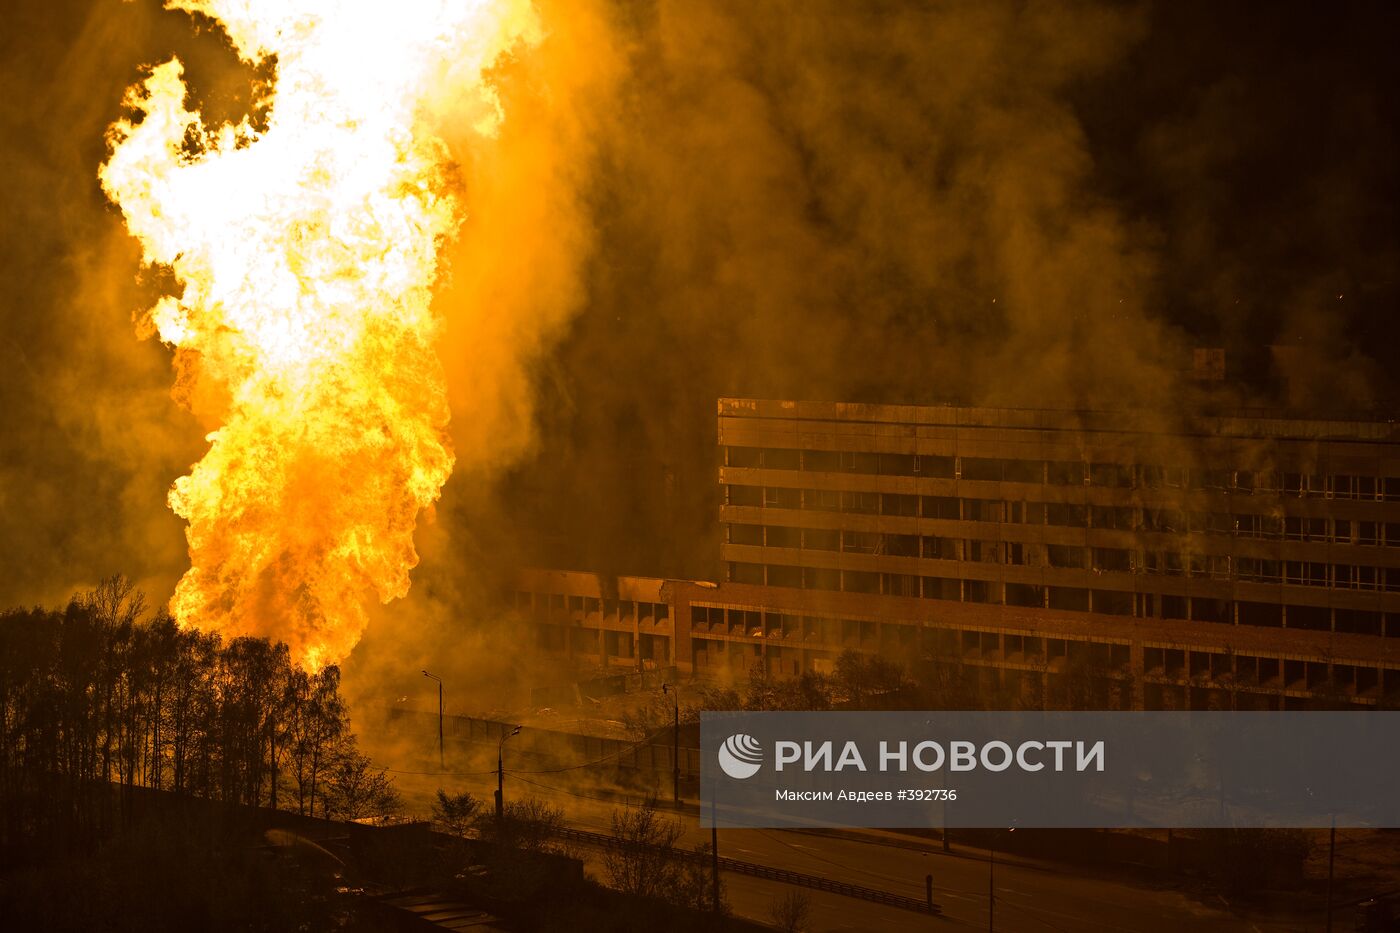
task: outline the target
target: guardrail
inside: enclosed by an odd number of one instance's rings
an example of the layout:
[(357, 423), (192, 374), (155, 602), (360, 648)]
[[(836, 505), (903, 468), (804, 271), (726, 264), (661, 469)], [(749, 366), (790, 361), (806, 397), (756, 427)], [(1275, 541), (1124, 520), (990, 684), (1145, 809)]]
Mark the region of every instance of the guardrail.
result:
[[(941, 914), (941, 908), (924, 900), (826, 878), (720, 856), (719, 864), (722, 870), (758, 877), (791, 885), (815, 889), (924, 914)], [(558, 832), (559, 837), (587, 845), (605, 848), (622, 848), (627, 845), (612, 835), (562, 827)], [(677, 857), (690, 858), (709, 858), (678, 849), (672, 853)]]

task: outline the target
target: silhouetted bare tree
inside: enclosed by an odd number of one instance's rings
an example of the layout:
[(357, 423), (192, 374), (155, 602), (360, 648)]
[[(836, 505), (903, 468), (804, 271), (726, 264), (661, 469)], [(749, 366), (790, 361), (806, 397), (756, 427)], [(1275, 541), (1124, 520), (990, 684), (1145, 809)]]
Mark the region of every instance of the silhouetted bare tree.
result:
[(334, 666), (310, 675), (292, 664), (285, 645), (241, 637), (226, 644), (217, 636), (179, 627), (166, 613), (148, 614), (141, 594), (124, 578), (112, 577), (57, 612), (35, 609), (0, 612), (0, 844), (7, 848), (39, 844), (82, 847), (110, 832), (131, 787), (146, 786), (243, 804), (276, 807), (292, 796), (301, 814), (358, 817), (393, 807), (396, 798), (389, 778), (355, 748)]

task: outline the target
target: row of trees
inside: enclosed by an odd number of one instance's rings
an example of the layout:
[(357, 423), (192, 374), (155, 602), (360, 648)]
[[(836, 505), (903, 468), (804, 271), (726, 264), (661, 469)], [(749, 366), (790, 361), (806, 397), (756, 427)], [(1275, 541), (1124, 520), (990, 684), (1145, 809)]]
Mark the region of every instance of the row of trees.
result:
[(58, 611), (35, 609), (0, 612), (0, 844), (13, 845), (43, 838), (81, 842), (104, 835), (122, 800), (111, 788), (142, 786), (233, 803), (293, 809), (307, 815), (354, 819), (395, 805), (392, 785), (356, 748), (334, 666), (312, 675), (291, 663), (286, 645), (247, 637), (224, 642), (218, 635), (180, 628), (164, 612), (148, 613), (142, 596), (126, 579), (114, 576)]

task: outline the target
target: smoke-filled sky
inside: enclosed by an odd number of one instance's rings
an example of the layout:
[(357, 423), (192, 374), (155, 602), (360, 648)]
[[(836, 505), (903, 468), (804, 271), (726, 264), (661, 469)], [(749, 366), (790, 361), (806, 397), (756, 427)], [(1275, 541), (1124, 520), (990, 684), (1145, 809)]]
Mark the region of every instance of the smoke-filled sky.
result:
[[(535, 503), (553, 533), (540, 560), (627, 572), (715, 575), (714, 397), (719, 394), (883, 401), (945, 401), (1048, 405), (1188, 407), (1203, 402), (1177, 379), (1193, 345), (1228, 346), (1235, 383), (1224, 401), (1266, 405), (1372, 407), (1392, 401), (1400, 239), (1397, 223), (1397, 10), (1391, 5), (1172, 3), (1149, 4), (676, 3), (642, 7), (626, 20), (628, 67), (589, 196), (599, 227), (587, 267), (587, 300), (560, 347), (541, 363), (543, 448), (520, 474), (518, 509)], [(1274, 342), (1308, 350), (1274, 364)]]
[[(1397, 226), (1397, 7), (1388, 3), (911, 3), (539, 0), (544, 38), (493, 69), (505, 120), (494, 142), (445, 127), (467, 215), (438, 294), (458, 468), (419, 534), (423, 561), (409, 605), (433, 600), (450, 629), (499, 567), (522, 560), (624, 573), (714, 574), (714, 398), (719, 395), (1183, 409), (1204, 404), (1392, 406), (1400, 236)], [(21, 0), (8, 4), (0, 60), (0, 184), (4, 191), (4, 307), (0, 325), (0, 605), (58, 599), (108, 573), (126, 572), (163, 600), (186, 565), (182, 523), (164, 505), (169, 484), (203, 454), (205, 425), (172, 399), (171, 354), (156, 341), (138, 341), (132, 319), (172, 283), (138, 267), (139, 251), (97, 185), (105, 133), (142, 68), (179, 53), (207, 122), (242, 117), (255, 80), (212, 26), (145, 1)], [(1227, 346), (1233, 383), (1214, 399), (1180, 379), (1192, 346)]]

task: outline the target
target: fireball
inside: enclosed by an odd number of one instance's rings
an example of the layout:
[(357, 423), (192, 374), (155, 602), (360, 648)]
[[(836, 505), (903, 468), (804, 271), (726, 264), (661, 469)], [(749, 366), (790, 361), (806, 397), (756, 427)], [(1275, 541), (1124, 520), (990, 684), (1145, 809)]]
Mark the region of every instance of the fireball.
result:
[(125, 97), (130, 114), (112, 126), (100, 182), (142, 247), (143, 263), (169, 270), (179, 287), (141, 317), (141, 326), (175, 349), (178, 396), (213, 426), (205, 456), (173, 484), (169, 504), (186, 521), (190, 566), (176, 588), (170, 608), (181, 625), (282, 639), (308, 670), (339, 661), (355, 646), (366, 624), (365, 600), (405, 596), (417, 556), (412, 538), (419, 515), (434, 503), (453, 467), (445, 379), (435, 348), (438, 324), (430, 304), (441, 250), (460, 222), (463, 208), (440, 131), (445, 120), (465, 121), (489, 136), (503, 117), (484, 71), (518, 44), (536, 41), (539, 23), (526, 0), (172, 0), (170, 6), (210, 17), (225, 31), (244, 62), (272, 68), (275, 78), (259, 92), (258, 117), (212, 127), (187, 106), (182, 66), (176, 58), (155, 66)]

